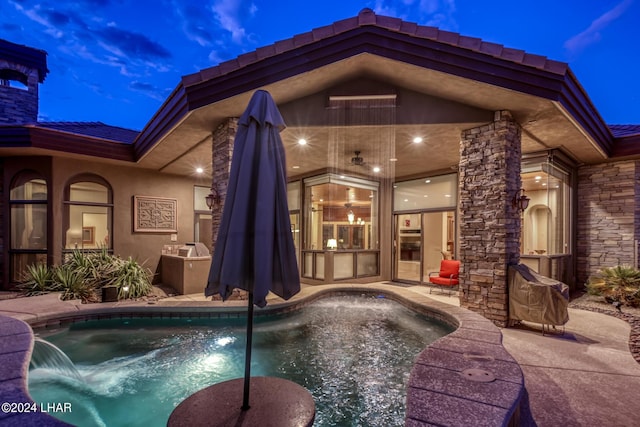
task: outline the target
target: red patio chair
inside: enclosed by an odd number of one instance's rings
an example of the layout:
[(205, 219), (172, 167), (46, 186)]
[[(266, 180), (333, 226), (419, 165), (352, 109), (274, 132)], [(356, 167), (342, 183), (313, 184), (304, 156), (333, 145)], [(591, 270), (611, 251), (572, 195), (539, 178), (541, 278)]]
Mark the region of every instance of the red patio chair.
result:
[[(450, 295), (451, 293), (451, 289), (459, 284), (459, 277), (458, 279), (460, 265), (460, 261), (456, 260), (445, 260), (447, 259), (441, 261), (440, 272), (433, 272), (429, 273), (429, 282), (436, 286), (448, 289)], [(430, 292), (431, 294), (431, 287)]]

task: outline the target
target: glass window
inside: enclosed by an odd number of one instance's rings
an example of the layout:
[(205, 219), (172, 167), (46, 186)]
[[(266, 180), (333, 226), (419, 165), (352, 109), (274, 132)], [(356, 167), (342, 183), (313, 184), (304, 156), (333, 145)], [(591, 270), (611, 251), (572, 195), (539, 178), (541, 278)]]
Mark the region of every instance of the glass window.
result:
[(210, 208), (206, 205), (206, 197), (211, 193), (211, 188), (207, 187), (199, 186), (194, 186), (194, 211), (211, 212)]
[(16, 282), (21, 280), (28, 265), (46, 261), (48, 244), (47, 237), (48, 210), (47, 199), (47, 183), (40, 175), (34, 172), (29, 171), (18, 174), (11, 185), (10, 194), (10, 249), (11, 281)]
[(99, 176), (85, 175), (74, 179), (67, 187), (65, 191), (65, 223), (64, 246), (65, 250), (80, 249), (98, 249), (104, 247), (112, 249), (112, 195), (109, 184)]
[(329, 241), (335, 241), (338, 250), (367, 250), (378, 249), (379, 245), (378, 237), (378, 183), (370, 181), (329, 174), (305, 180), (305, 210), (306, 220), (304, 249), (309, 250), (327, 250)]
[(523, 212), (521, 252), (527, 255), (548, 255), (569, 254), (571, 250), (570, 246), (571, 188), (570, 173), (550, 158), (542, 160), (538, 159), (527, 160), (523, 162), (521, 177), (526, 196), (530, 198), (527, 209)]
[(206, 197), (211, 193), (211, 188), (202, 186), (194, 186), (194, 241), (203, 243), (211, 254), (213, 247), (212, 220), (211, 209), (206, 204)]
[(288, 208), (291, 211), (300, 211), (300, 185), (301, 185), (300, 181), (294, 181), (296, 182), (291, 182), (287, 184), (287, 188)]
[(394, 212), (429, 209), (448, 208), (456, 207), (457, 202), (458, 182), (457, 174), (443, 175), (402, 182), (398, 182), (394, 184)]

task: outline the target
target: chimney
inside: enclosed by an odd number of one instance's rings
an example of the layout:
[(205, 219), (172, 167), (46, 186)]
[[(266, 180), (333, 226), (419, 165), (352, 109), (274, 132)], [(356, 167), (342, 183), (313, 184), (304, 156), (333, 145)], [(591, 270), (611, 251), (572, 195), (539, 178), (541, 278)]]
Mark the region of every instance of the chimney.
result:
[(48, 72), (46, 61), (46, 52), (25, 46), (16, 44), (0, 39), (0, 125), (20, 125), (36, 123), (38, 116), (38, 85), (43, 82)]

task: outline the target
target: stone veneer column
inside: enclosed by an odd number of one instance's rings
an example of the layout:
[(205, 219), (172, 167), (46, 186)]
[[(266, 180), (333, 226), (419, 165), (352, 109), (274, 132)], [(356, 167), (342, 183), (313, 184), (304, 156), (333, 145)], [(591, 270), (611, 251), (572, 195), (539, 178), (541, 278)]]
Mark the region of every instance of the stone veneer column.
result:
[(459, 207), (461, 272), (460, 277), (460, 306), (479, 313), (499, 326), (506, 327), (508, 322), (508, 286), (507, 267), (511, 264), (518, 264), (520, 257), (520, 246), (521, 224), (520, 214), (512, 205), (512, 200), (521, 187), (521, 129), (508, 111), (497, 111), (494, 117), (494, 122), (483, 126), (463, 131), (461, 137), (459, 175), (460, 196)]
[(213, 171), (212, 182), (212, 187), (216, 189), (221, 199), (221, 204), (212, 208), (212, 248), (215, 248), (215, 244), (217, 240), (218, 231), (221, 220), (224, 202), (226, 196), (231, 166), (231, 161), (235, 137), (237, 132), (238, 122), (238, 118), (229, 118), (226, 122), (218, 126), (212, 135), (212, 167)]
[(583, 166), (578, 169), (578, 210), (577, 245), (577, 270), (576, 274), (578, 286), (584, 284), (588, 277), (604, 267), (611, 267), (619, 265), (637, 265), (636, 252), (637, 241), (640, 240), (640, 212), (637, 208), (640, 202), (640, 162), (631, 160), (618, 162)]

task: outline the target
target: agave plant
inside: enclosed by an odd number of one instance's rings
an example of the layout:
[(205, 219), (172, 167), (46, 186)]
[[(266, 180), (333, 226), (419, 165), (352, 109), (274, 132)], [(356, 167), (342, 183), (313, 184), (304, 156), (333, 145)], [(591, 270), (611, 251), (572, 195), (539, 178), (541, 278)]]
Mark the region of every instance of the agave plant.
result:
[(108, 247), (102, 245), (99, 252), (91, 252), (88, 256), (92, 264), (92, 274), (89, 280), (91, 281), (96, 288), (100, 288), (108, 283), (118, 269), (118, 258), (108, 252)]
[(117, 264), (114, 269), (113, 274), (107, 285), (118, 286), (118, 299), (132, 298), (136, 298), (147, 295), (151, 292), (153, 288), (151, 282), (152, 274), (150, 270), (141, 265), (135, 260), (130, 257), (125, 261), (117, 257)]
[(75, 268), (69, 264), (64, 264), (55, 268), (53, 276), (53, 281), (62, 293), (61, 300), (80, 299), (84, 302), (94, 301), (95, 297), (95, 289), (90, 283), (86, 281), (81, 270)]
[(26, 266), (26, 273), (23, 282), (17, 287), (28, 296), (42, 295), (57, 290), (55, 285), (52, 281), (52, 272), (46, 264), (39, 263)]
[(618, 302), (622, 304), (636, 307), (640, 305), (640, 270), (629, 266), (615, 266), (617, 267), (604, 268), (597, 274), (589, 278), (586, 287), (588, 294), (603, 296), (605, 300), (610, 303)]

